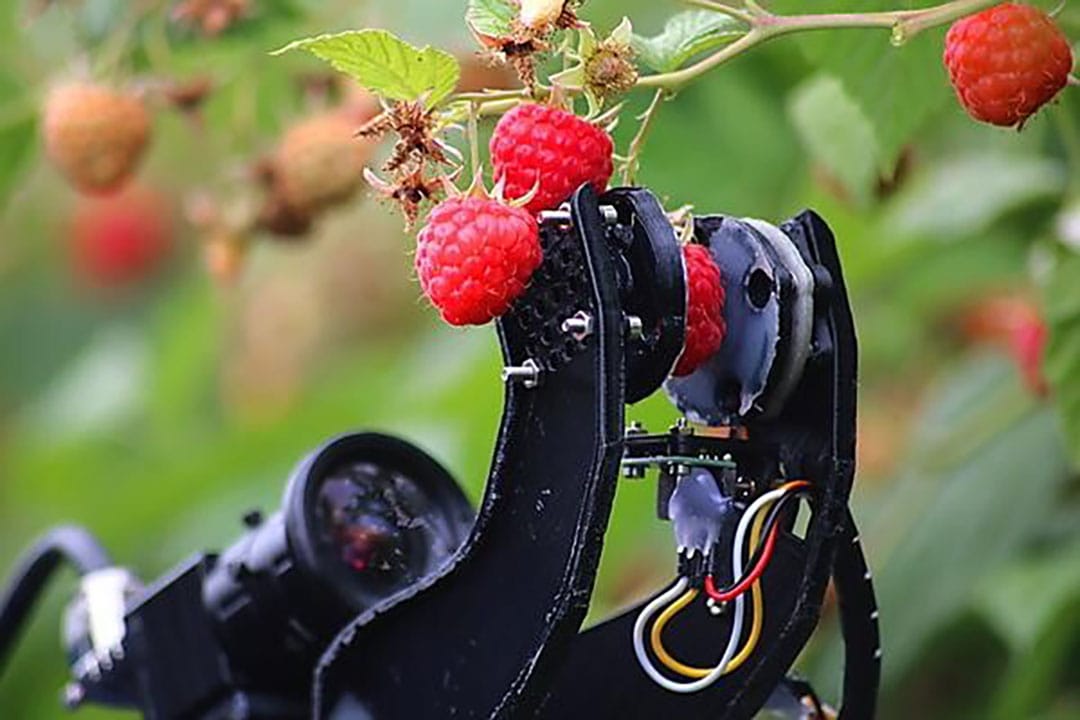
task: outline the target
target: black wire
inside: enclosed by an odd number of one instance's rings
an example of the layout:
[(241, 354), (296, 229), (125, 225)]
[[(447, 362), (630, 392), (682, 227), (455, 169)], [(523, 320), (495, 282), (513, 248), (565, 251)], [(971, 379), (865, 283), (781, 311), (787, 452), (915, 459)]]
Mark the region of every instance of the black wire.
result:
[(758, 546), (754, 551), (742, 575), (725, 587), (717, 588), (718, 593), (730, 593), (734, 588), (743, 583), (759, 562), (764, 551), (765, 542), (772, 530), (780, 521), (786, 509), (790, 507), (791, 503), (796, 502), (800, 499), (810, 497), (810, 489), (798, 488), (785, 494), (772, 505), (763, 525)]
[(108, 555), (95, 538), (85, 529), (75, 526), (59, 526), (48, 532), (23, 553), (0, 595), (0, 673), (2, 671), (21, 629), (48, 580), (63, 561), (69, 562), (81, 575), (112, 565)]

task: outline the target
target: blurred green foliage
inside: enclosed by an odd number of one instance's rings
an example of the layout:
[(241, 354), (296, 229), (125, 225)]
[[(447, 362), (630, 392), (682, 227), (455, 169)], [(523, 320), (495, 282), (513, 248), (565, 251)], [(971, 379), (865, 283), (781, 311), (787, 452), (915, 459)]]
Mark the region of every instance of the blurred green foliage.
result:
[[(1078, 97), (1070, 90), (1017, 134), (971, 123), (952, 99), (940, 62), (942, 30), (893, 48), (886, 32), (849, 31), (778, 40), (716, 71), (663, 106), (642, 159), (641, 181), (674, 205), (779, 219), (810, 205), (830, 220), (841, 246), (861, 342), (860, 474), (854, 500), (878, 582), (885, 652), (884, 718), (1066, 718), (1080, 715), (1080, 514), (1075, 470), (1080, 454), (1080, 328)], [(217, 86), (198, 127), (161, 112), (143, 180), (181, 199), (199, 187), (226, 194), (245, 166), (306, 108), (295, 78), (320, 69), (304, 56), (271, 58), (265, 53), (303, 35), (365, 27), (390, 27), (412, 42), (470, 51), (461, 1), (374, 3), (262, 0), (254, 17), (211, 41), (173, 27), (163, 4), (132, 22), (134, 4), (115, 0), (54, 2), (31, 23), (28, 3), (5, 3), (0, 18), (0, 569), (37, 533), (59, 520), (82, 522), (100, 534), (117, 558), (149, 580), (195, 549), (221, 547), (238, 534), (244, 509), (275, 506), (292, 463), (325, 437), (359, 426), (401, 432), (449, 464), (474, 499), (480, 496), (501, 406), (498, 349), (490, 330), (450, 331), (414, 300), (407, 239), (384, 208), (366, 201), (334, 215), (303, 245), (260, 242), (237, 288), (216, 290), (198, 265), (198, 242), (190, 228), (165, 277), (123, 297), (88, 295), (71, 280), (65, 225), (74, 197), (41, 157), (36, 111), (48, 86), (80, 65), (100, 65), (113, 57), (127, 72), (153, 78), (211, 75)], [(592, 615), (596, 618), (656, 588), (672, 571), (668, 529), (653, 519), (650, 483), (623, 483), (620, 489)], [(58, 639), (59, 611), (73, 581), (64, 577), (43, 605), (0, 684), (0, 718), (57, 718), (65, 665)], [(1032, 397), (1003, 349), (966, 330), (966, 314), (999, 298), (1041, 296), (1052, 331), (1046, 369), (1053, 390), (1048, 401)], [(675, 6), (645, 1), (591, 0), (584, 15), (605, 31), (627, 13), (643, 36), (659, 33)], [(831, 614), (800, 666), (830, 699), (838, 686), (839, 647)], [(631, 409), (628, 416), (662, 428), (675, 413), (659, 396)], [(1070, 37), (1080, 37), (1080, 7), (1065, 5), (1059, 20)], [(829, 0), (811, 10), (852, 9), (852, 2)], [(773, 9), (807, 11), (807, 3), (779, 0)], [(635, 128), (624, 120), (616, 138), (623, 148)], [(403, 292), (380, 291), (387, 278), (398, 278)], [(631, 95), (626, 119), (649, 98)], [(874, 0), (858, 10), (895, 6), (888, 0)]]

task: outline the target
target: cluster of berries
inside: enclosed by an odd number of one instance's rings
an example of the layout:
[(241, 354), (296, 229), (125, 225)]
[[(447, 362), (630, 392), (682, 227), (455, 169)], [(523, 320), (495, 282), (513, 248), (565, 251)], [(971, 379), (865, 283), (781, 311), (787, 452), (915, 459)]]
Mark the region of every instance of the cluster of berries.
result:
[(81, 196), (70, 222), (71, 259), (75, 275), (85, 285), (101, 288), (112, 288), (134, 284), (146, 278), (163, 263), (171, 247), (171, 220), (166, 199), (147, 187), (128, 187), (150, 141), (152, 122), (151, 115), (141, 97), (134, 93), (84, 82), (75, 82), (56, 87), (49, 94), (44, 108), (42, 127), (47, 157)]
[[(489, 150), (499, 192), (495, 198), (474, 193), (448, 198), (435, 207), (418, 237), (415, 265), (423, 290), (447, 322), (455, 325), (482, 324), (504, 313), (523, 292), (542, 259), (537, 213), (560, 206), (584, 182), (604, 192), (612, 174), (613, 141), (602, 128), (557, 107), (526, 102), (505, 114), (496, 126)], [(1003, 126), (1020, 126), (1069, 82), (1073, 59), (1068, 40), (1046, 13), (1028, 5), (1005, 3), (957, 21), (947, 34), (944, 61), (960, 102), (975, 119)], [(374, 150), (374, 139), (355, 139), (356, 125), (377, 115), (378, 107), (368, 96), (363, 117), (342, 109), (311, 117), (288, 130), (260, 173), (268, 192), (256, 224), (277, 235), (305, 234), (316, 215), (351, 198), (360, 186), (365, 164)], [(88, 197), (118, 192), (129, 182), (150, 140), (151, 116), (138, 95), (86, 83), (74, 83), (53, 90), (46, 104), (43, 123), (46, 152), (53, 163), (77, 190)], [(688, 291), (688, 329), (686, 346), (674, 372), (688, 374), (715, 352), (723, 338), (723, 292), (719, 272), (705, 248), (689, 244), (684, 251)], [(143, 251), (120, 252), (117, 248), (135, 248), (129, 217), (149, 217), (146, 202), (124, 216), (115, 201), (109, 205), (118, 222), (80, 220), (82, 226), (124, 227), (116, 243), (102, 241), (98, 259), (85, 261), (102, 279), (128, 277), (166, 244), (154, 241)], [(571, 21), (573, 5), (557, 0), (540, 0), (522, 5), (523, 18), (537, 17), (538, 28)], [(243, 10), (245, 3), (184, 3), (184, 7)], [(80, 243), (88, 248), (93, 233), (82, 230)]]
[[(504, 313), (522, 293), (542, 259), (537, 213), (560, 206), (581, 185), (589, 183), (599, 192), (605, 191), (613, 171), (611, 138), (603, 129), (560, 108), (531, 103), (518, 106), (500, 118), (490, 143), (490, 155), (497, 183), (507, 198), (518, 199), (516, 204), (485, 196), (450, 197), (435, 207), (419, 234), (415, 265), (423, 290), (447, 322), (454, 325), (483, 324)], [(688, 374), (718, 349), (723, 337), (723, 294), (719, 271), (705, 247), (691, 245), (685, 248), (689, 306), (686, 347), (676, 370), (680, 374)]]

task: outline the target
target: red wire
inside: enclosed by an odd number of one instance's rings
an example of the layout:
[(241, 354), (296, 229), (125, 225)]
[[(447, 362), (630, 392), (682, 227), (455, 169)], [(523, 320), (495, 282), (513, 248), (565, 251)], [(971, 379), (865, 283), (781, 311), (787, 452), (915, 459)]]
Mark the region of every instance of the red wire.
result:
[(711, 574), (706, 576), (704, 582), (704, 589), (710, 598), (718, 602), (727, 602), (736, 598), (747, 591), (760, 577), (769, 563), (774, 551), (779, 528), (779, 522), (773, 526), (766, 540), (761, 556), (752, 571), (740, 582), (736, 586), (725, 592), (718, 591)]

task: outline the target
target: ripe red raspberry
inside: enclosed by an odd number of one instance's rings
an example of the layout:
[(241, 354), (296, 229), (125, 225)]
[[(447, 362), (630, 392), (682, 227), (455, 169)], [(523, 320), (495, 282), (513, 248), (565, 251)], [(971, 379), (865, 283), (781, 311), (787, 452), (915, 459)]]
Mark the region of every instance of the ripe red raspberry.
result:
[(708, 248), (697, 244), (688, 244), (683, 247), (687, 286), (686, 340), (683, 351), (677, 362), (672, 374), (676, 376), (684, 376), (693, 372), (718, 350), (723, 340), (726, 330), (723, 314), (725, 295), (720, 272)]
[(150, 116), (141, 100), (131, 95), (100, 86), (78, 83), (59, 87), (51, 92), (44, 107), (43, 132), (47, 156), (79, 191), (86, 193), (106, 193), (116, 190), (130, 178), (148, 143), (151, 126)]
[(569, 198), (580, 185), (589, 182), (598, 193), (605, 190), (613, 171), (613, 142), (605, 131), (570, 113), (554, 107), (530, 103), (520, 105), (504, 115), (497, 124), (489, 146), (496, 182), (504, 181), (504, 196), (511, 199), (521, 198), (537, 186), (536, 196), (525, 206), (532, 213), (554, 208)]
[(448, 323), (453, 325), (482, 324), (503, 314), (523, 291), (542, 258), (537, 221), (524, 209), (512, 207), (491, 199), (475, 197), (457, 197), (444, 200), (433, 209), (426, 224), (419, 233), (415, 265), (424, 292)]
[(71, 235), (74, 269), (78, 276), (92, 286), (103, 288), (112, 288), (135, 284), (147, 278), (163, 263), (172, 246), (172, 224), (167, 201), (156, 192), (145, 188), (132, 188), (107, 198), (81, 200), (72, 219)]
[(974, 119), (1001, 126), (1020, 125), (1053, 97), (1067, 84), (1073, 63), (1071, 48), (1066, 38), (1050, 17), (1037, 8), (1020, 4), (1006, 3), (957, 21), (949, 30), (946, 39), (944, 61), (959, 100)]

